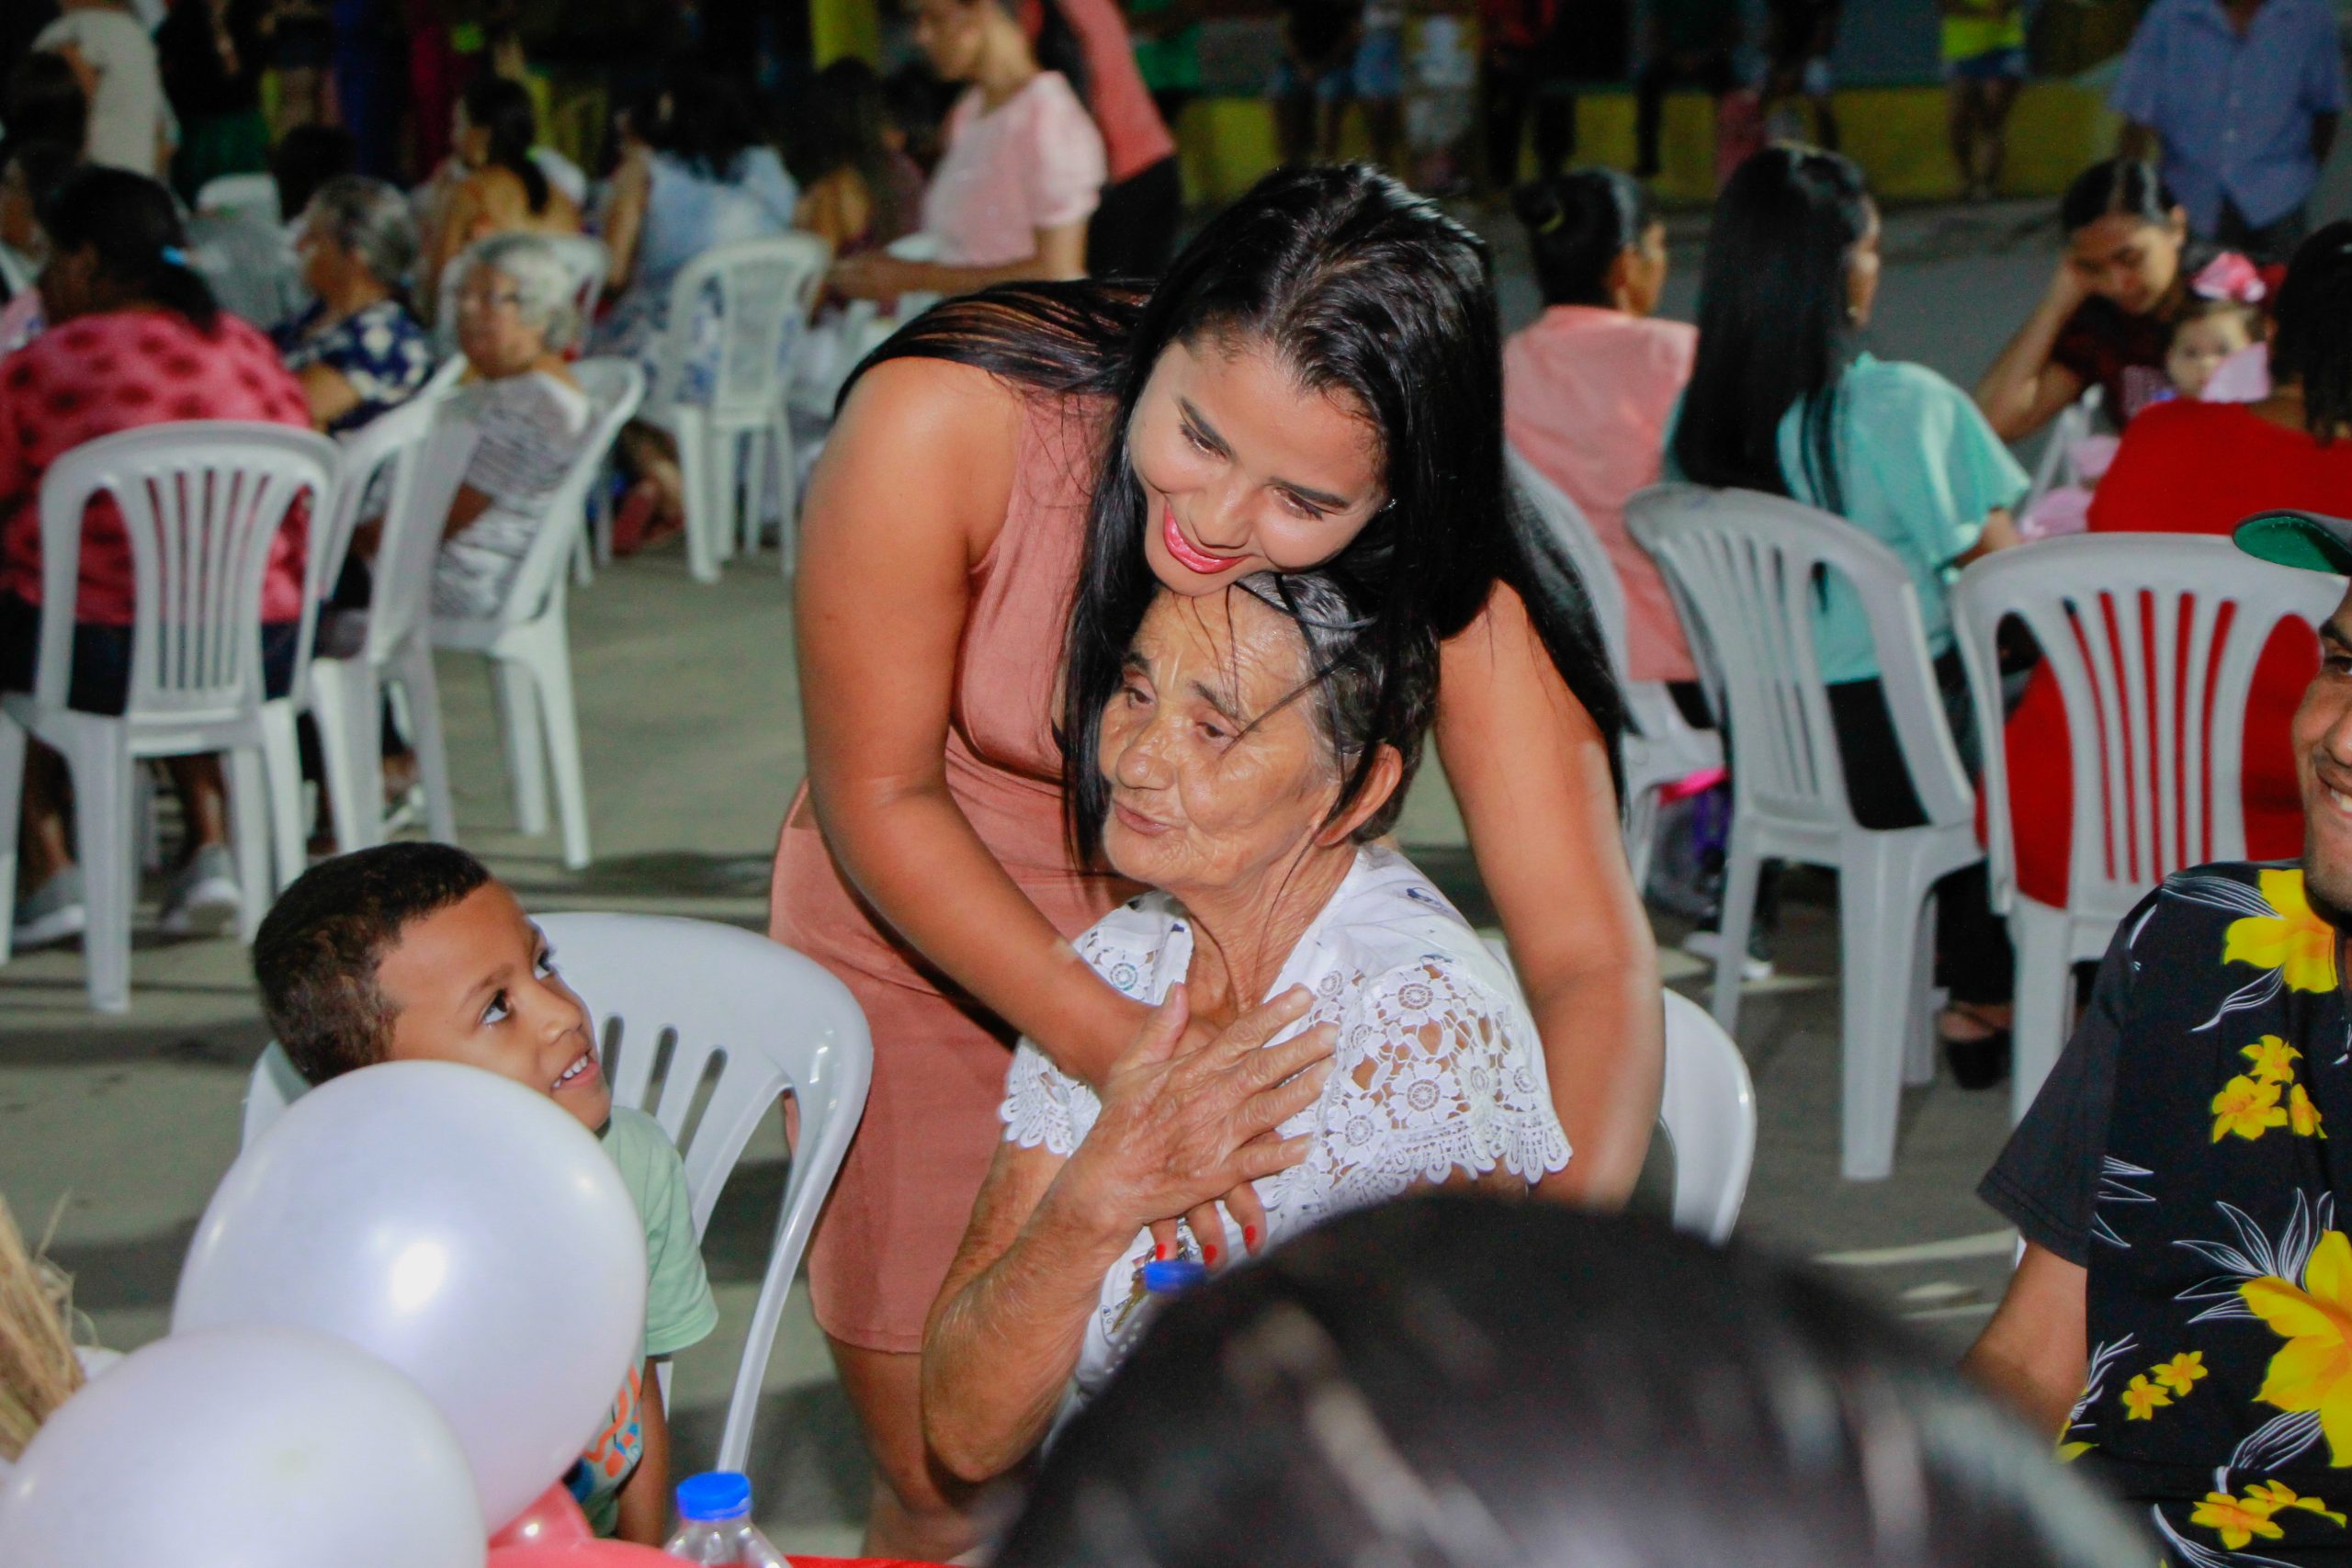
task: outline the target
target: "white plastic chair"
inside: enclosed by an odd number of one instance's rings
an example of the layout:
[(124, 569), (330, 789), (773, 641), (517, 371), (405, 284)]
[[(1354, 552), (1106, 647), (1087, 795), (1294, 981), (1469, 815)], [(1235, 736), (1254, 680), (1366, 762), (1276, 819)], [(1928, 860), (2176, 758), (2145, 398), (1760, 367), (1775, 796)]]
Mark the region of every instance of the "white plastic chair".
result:
[[(1777, 496), (1675, 484), (1646, 489), (1628, 503), (1629, 528), (1659, 562), (1726, 705), (1732, 752), (1733, 810), (1713, 1013), (1727, 1032), (1736, 1031), (1741, 976), (1762, 862), (1775, 858), (1836, 868), (1839, 872), (1843, 1014), (1842, 1170), (1865, 1180), (1891, 1174), (1902, 1084), (1931, 1082), (1935, 1064), (1925, 1000), (1932, 969), (1934, 919), (1927, 894), (1942, 876), (1982, 859), (1973, 826), (1973, 795), (1943, 715), (1912, 581), (1889, 548), (1841, 519)], [(1854, 819), (1813, 639), (1818, 581), (1826, 570), (1845, 578), (1858, 592), (1870, 624), (1883, 688), (1927, 825), (1905, 829), (1867, 830)]]
[[(824, 243), (810, 234), (792, 233), (718, 245), (683, 267), (672, 283), (650, 408), (675, 434), (682, 471), (689, 570), (698, 581), (716, 581), (721, 563), (734, 554), (739, 526), (745, 554), (755, 550), (760, 532), (760, 477), (771, 461), (778, 477), (782, 568), (788, 575), (796, 558), (797, 471), (786, 401), (787, 379), (783, 359), (787, 335), (808, 316), (830, 258)], [(708, 291), (715, 291), (720, 324), (719, 355), (707, 403), (680, 400), (696, 354), (696, 316)], [(748, 467), (741, 463), (744, 446), (751, 448)]]
[(311, 713), (318, 730), (338, 851), (345, 852), (384, 841), (381, 707), (388, 684), (402, 691), (434, 839), (454, 843), (456, 831), (429, 632), (429, 597), (435, 558), (476, 435), (470, 424), (447, 412), (440, 398), (430, 390), (376, 418), (348, 439), (342, 450), (344, 477), (334, 516), (313, 553), (313, 604), (326, 596), (341, 571), (373, 479), (381, 471), (384, 507), (363, 640), (356, 650), (312, 660), (307, 692), (297, 694)]
[[(1674, 1153), (1673, 1224), (1719, 1245), (1728, 1239), (1736, 1225), (1752, 1169), (1758, 1122), (1752, 1081), (1737, 1046), (1707, 1012), (1690, 998), (1668, 988), (1664, 991), (1665, 1057), (1659, 1122)], [(1519, 976), (1505, 941), (1488, 936), (1486, 945), (1502, 960), (1516, 987)]]
[[(100, 438), (68, 452), (45, 475), (40, 494), (43, 610), (34, 692), (0, 695), (0, 889), (13, 887), (27, 732), (61, 753), (72, 774), (87, 913), (84, 941), (91, 1005), (107, 1012), (128, 1010), (130, 917), (138, 867), (132, 819), (133, 763), (145, 759), (227, 752), (232, 833), (242, 890), (241, 931), (249, 941), (270, 900), (273, 828), (280, 886), (300, 870), (300, 769), (291, 704), (265, 701), (260, 626), (263, 588), (271, 545), (297, 500), (308, 494), (314, 516), (334, 506), (335, 451), (323, 436), (271, 423), (199, 421), (150, 426)], [(85, 510), (102, 491), (116, 499), (130, 545), (135, 586), (131, 678), (124, 714), (107, 716), (71, 709), (68, 698)], [(0, 959), (8, 953), (12, 901), (0, 897)]]
[[(586, 519), (586, 499), (616, 434), (641, 403), (645, 378), (635, 364), (613, 358), (579, 361), (572, 370), (594, 407), (589, 430), (573, 468), (547, 504), (547, 516), (518, 568), (505, 604), (495, 615), (464, 618), (435, 616), (430, 625), (434, 647), (479, 652), (492, 660), (517, 825), (526, 834), (545, 832), (548, 823), (546, 763), (551, 762), (565, 864), (575, 871), (590, 863), (589, 830), (568, 640), (566, 567)], [(435, 818), (437, 823), (454, 817), (445, 791)]]
[(250, 213), (265, 223), (275, 225), (284, 221), (279, 187), (274, 175), (265, 172), (222, 175), (205, 183), (197, 193), (194, 210), (200, 213)]
[(2050, 491), (2079, 480), (2074, 458), (2075, 444), (2096, 433), (2098, 414), (2103, 405), (2103, 388), (2093, 386), (2056, 415), (2039, 456), (2029, 493), (2016, 510), (2021, 516)]
[[(2241, 786), (2245, 704), (2260, 653), (2281, 618), (2324, 624), (2343, 596), (2341, 579), (2261, 563), (2222, 537), (2111, 534), (2053, 539), (1982, 558), (1962, 573), (1950, 601), (1984, 746), (1990, 884), (1995, 909), (2007, 913), (2018, 958), (2012, 1101), (2017, 1118), (2030, 1106), (2072, 1028), (2074, 964), (2102, 956), (2120, 921), (2162, 878), (2188, 866), (2246, 855)], [(2018, 889), (1996, 639), (2001, 625), (2014, 616), (2030, 632), (2057, 683), (2065, 715), (2073, 784), (2067, 901), (2063, 908), (2040, 903)]]
[[(743, 1469), (770, 1353), (805, 1247), (863, 1113), (871, 1075), (872, 1051), (865, 1020), (845, 987), (812, 961), (773, 942), (733, 927), (672, 917), (585, 913), (543, 916), (537, 921), (591, 1010), (616, 1103), (645, 1110), (680, 1146), (697, 1240), (705, 1233), (718, 1197), (750, 1137), (786, 1091), (797, 1101), (798, 1134), (762, 1286), (755, 1302), (713, 1469)], [(275, 1043), (256, 1063), (244, 1108), (243, 1141), (250, 1145), (305, 1087)]]
[(1678, 1228), (1721, 1245), (1736, 1227), (1751, 1173), (1758, 1132), (1758, 1114), (1751, 1077), (1737, 1046), (1700, 1003), (1670, 988), (1664, 992), (1666, 1045), (1660, 1120), (1674, 1153), (1673, 1221)]
[(1661, 682), (1634, 682), (1627, 672), (1627, 614), (1623, 586), (1602, 544), (1576, 503), (1514, 448), (1507, 456), (1513, 481), (1574, 565), (1599, 623), (1610, 661), (1624, 696), (1631, 724), (1622, 744), (1626, 790), (1622, 830), (1636, 891), (1646, 887), (1662, 791), (1694, 773), (1723, 766), (1720, 736), (1690, 725)]

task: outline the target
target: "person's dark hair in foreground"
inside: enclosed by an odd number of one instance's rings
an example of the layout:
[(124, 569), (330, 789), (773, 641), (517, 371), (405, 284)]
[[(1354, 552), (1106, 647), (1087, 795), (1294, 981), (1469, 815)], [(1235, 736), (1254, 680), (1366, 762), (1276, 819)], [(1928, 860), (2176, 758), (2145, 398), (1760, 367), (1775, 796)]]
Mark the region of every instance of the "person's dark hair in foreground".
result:
[(1433, 1194), (1342, 1217), (1173, 1303), (1107, 1391), (1061, 1434), (995, 1562), (999, 1568), (2122, 1568), (2154, 1562), (2154, 1549), (2124, 1516), (2052, 1459), (2049, 1444), (1996, 1410), (1883, 1315), (1802, 1272), (1737, 1249), (1723, 1252), (1645, 1221)]

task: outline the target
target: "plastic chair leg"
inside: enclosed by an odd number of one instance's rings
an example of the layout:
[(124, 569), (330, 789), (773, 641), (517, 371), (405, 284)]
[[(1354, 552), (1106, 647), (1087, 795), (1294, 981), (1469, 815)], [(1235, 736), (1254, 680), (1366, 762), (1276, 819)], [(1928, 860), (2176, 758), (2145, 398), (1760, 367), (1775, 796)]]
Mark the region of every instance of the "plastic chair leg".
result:
[(741, 432), (731, 428), (713, 429), (707, 437), (708, 466), (706, 479), (712, 500), (711, 539), (720, 562), (733, 558), (737, 552), (737, 537), (743, 503), (741, 464)]
[(710, 468), (707, 421), (701, 409), (681, 404), (674, 411), (674, 434), (680, 465), (689, 573), (695, 580), (707, 584), (718, 581), (720, 555), (712, 536), (720, 525), (717, 516), (716, 499), (709, 477)]
[(235, 748), (227, 754), (228, 802), (232, 847), (237, 868), (241, 899), (239, 927), (242, 941), (251, 943), (273, 898), (271, 833), (275, 814), (271, 806), (267, 761), (260, 747)]
[(1638, 787), (1633, 794), (1623, 823), (1623, 837), (1634, 891), (1639, 897), (1645, 894), (1657, 832), (1659, 792), (1658, 786)]
[(266, 792), (275, 880), (270, 886), (273, 892), (282, 891), (308, 866), (307, 834), (301, 808), (303, 791), (295, 715), (290, 701), (283, 699), (264, 704), (261, 716), (264, 780)]
[(2038, 914), (2020, 896), (2010, 920), (2017, 957), (2012, 1076), (2012, 1122), (2022, 1119), (2056, 1061), (2072, 1024), (2073, 968), (2065, 919)]
[(58, 737), (74, 789), (77, 855), (84, 874), (86, 922), (83, 938), (88, 995), (94, 1010), (108, 1012), (129, 1011), (131, 915), (136, 876), (130, 822), (131, 762), (120, 726), (74, 723), (74, 733)]
[(791, 432), (789, 411), (780, 399), (769, 423), (775, 457), (779, 528), (778, 541), (780, 571), (788, 578), (796, 572), (797, 549), (798, 459)]
[(19, 817), (28, 739), (25, 730), (6, 714), (0, 714), (0, 964), (6, 964), (12, 954), (13, 919), (17, 890)]
[(545, 766), (538, 699), (530, 671), (509, 656), (492, 655), (493, 686), (496, 694), (517, 829), (529, 836), (545, 832), (548, 824)]
[[(1922, 1006), (1914, 1009), (1906, 1021), (1904, 1083), (1906, 1088), (1924, 1088), (1934, 1084), (1937, 1068), (1937, 1042), (1933, 1007)], [(1914, 990), (1931, 991), (1937, 946), (1939, 911), (1933, 897), (1923, 897), (1914, 945), (1912, 976)]]
[(1918, 924), (1927, 889), (1918, 854), (1902, 832), (1860, 834), (1839, 868), (1842, 984), (1841, 1168), (1849, 1179), (1881, 1179), (1892, 1172), (1909, 1032), (1919, 994), (1915, 969)]
[(1745, 964), (1760, 880), (1761, 858), (1753, 847), (1753, 835), (1735, 820), (1726, 860), (1724, 885), (1720, 905), (1718, 953), (1712, 1010), (1719, 1026), (1735, 1039)]
[(436, 676), (432, 649), (421, 635), (391, 657), (385, 672), (399, 682), (404, 694), (409, 716), (410, 739), (417, 758), (420, 777), (426, 793), (428, 829), (435, 840), (446, 843), (457, 842), (453, 792), (448, 770), (447, 748), (438, 705)]
[(380, 696), (364, 659), (318, 660), (312, 665), (312, 717), (319, 732), (329, 804), (338, 852), (346, 853), (380, 843), (383, 838), (380, 747)]
[(553, 775), (557, 810), (567, 868), (579, 871), (588, 865), (591, 856), (580, 737), (564, 625), (560, 621), (541, 627), (527, 656), (537, 683), (546, 732), (546, 748)]

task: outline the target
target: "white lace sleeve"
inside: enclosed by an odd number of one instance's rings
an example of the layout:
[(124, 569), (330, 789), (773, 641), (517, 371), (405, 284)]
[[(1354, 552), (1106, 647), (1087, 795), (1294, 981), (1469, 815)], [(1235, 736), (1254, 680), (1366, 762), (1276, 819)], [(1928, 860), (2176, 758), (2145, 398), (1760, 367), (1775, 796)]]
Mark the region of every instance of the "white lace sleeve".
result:
[(1533, 1063), (1538, 1042), (1514, 1001), (1459, 969), (1442, 954), (1429, 954), (1363, 984), (1347, 1010), (1333, 1085), (1317, 1109), (1322, 1133), (1304, 1170), (1321, 1169), (1308, 1181), (1333, 1213), (1390, 1199), (1415, 1184), (1442, 1182), (1457, 1170), (1482, 1176), (1499, 1168), (1531, 1182), (1565, 1166), (1570, 1151)]
[(1074, 1153), (1081, 1135), (1072, 1112), (1072, 1090), (1083, 1089), (1054, 1066), (1035, 1045), (1023, 1038), (1015, 1051), (999, 1115), (1006, 1127), (1005, 1140), (1022, 1148), (1041, 1148), (1066, 1158)]

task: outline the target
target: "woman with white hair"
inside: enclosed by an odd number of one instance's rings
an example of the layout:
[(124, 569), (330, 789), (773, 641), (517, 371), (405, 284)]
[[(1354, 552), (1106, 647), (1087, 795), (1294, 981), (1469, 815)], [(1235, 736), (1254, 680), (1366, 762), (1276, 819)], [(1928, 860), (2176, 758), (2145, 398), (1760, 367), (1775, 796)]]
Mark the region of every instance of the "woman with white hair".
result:
[(302, 260), (304, 284), (315, 297), (315, 304), (276, 333), (281, 355), (304, 389), (316, 427), (328, 434), (344, 435), (418, 393), (433, 373), (431, 343), (407, 304), (405, 290), (420, 255), (419, 238), (404, 196), (386, 182), (351, 174), (322, 184), (305, 211), (298, 245)]
[(448, 519), (435, 569), (432, 604), (438, 615), (481, 617), (497, 612), (545, 516), (548, 500), (561, 484), (587, 439), (592, 405), (562, 357), (579, 330), (570, 275), (553, 246), (537, 235), (505, 234), (479, 245), (458, 296), (458, 339), (469, 367), (457, 403), (480, 434)]

